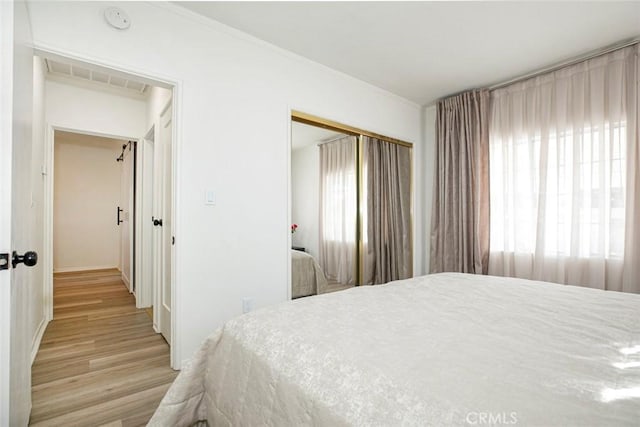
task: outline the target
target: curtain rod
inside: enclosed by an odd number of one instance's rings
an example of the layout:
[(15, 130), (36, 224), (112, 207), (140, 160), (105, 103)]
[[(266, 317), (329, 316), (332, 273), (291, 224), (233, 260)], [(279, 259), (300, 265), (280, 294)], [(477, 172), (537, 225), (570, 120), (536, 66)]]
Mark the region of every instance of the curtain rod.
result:
[(355, 137), (354, 135), (344, 134), (340, 134), (340, 135), (322, 140), (318, 142), (318, 146), (336, 141), (344, 138), (351, 137)]
[(489, 90), (493, 90), (497, 89), (544, 74), (552, 72), (560, 69), (569, 66), (591, 59), (595, 58), (620, 49), (640, 43), (640, 37), (636, 37), (636, 38), (625, 40), (591, 52), (550, 66), (513, 78), (504, 82), (498, 83), (488, 87)]

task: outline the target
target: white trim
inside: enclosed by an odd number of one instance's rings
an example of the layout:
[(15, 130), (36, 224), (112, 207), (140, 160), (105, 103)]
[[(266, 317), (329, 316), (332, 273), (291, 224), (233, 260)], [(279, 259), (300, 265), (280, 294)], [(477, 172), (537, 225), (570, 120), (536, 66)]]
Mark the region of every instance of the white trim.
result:
[(54, 202), (53, 198), (54, 188), (53, 176), (54, 154), (54, 128), (49, 126), (45, 123), (45, 134), (43, 164), (44, 172), (44, 188), (43, 201), (44, 205), (43, 230), (43, 253), (40, 260), (43, 264), (43, 274), (44, 288), (43, 292), (44, 300), (43, 300), (45, 316), (49, 322), (53, 319), (53, 290), (54, 286), (53, 277), (53, 210)]
[(31, 364), (33, 364), (38, 351), (40, 347), (41, 341), (49, 321), (45, 316), (41, 321), (37, 328), (36, 333), (33, 338), (31, 349)]
[[(177, 81), (173, 87), (171, 99), (172, 105), (172, 180), (172, 228), (173, 226), (172, 236), (178, 236), (181, 228), (181, 211), (176, 207), (180, 206), (181, 194), (180, 188), (181, 156), (181, 152), (182, 146), (180, 136), (182, 133), (182, 122), (181, 118), (183, 101), (182, 96), (182, 81)], [(181, 369), (183, 365), (182, 356), (182, 345), (179, 339), (181, 335), (178, 325), (179, 314), (182, 313), (182, 308), (179, 303), (180, 299), (177, 292), (179, 272), (181, 267), (180, 256), (181, 253), (179, 249), (181, 243), (180, 239), (176, 237), (172, 252), (171, 281), (172, 307), (171, 316), (172, 340), (170, 352), (171, 366), (174, 369)]]
[(130, 293), (133, 293), (133, 291), (131, 287), (131, 283), (128, 277), (122, 272), (121, 273), (121, 279), (127, 288)]
[(117, 267), (119, 266), (107, 265), (101, 266), (92, 266), (76, 267), (72, 267), (58, 268), (53, 270), (53, 273), (59, 273), (80, 272), (96, 270), (116, 269), (120, 272), (122, 271)]

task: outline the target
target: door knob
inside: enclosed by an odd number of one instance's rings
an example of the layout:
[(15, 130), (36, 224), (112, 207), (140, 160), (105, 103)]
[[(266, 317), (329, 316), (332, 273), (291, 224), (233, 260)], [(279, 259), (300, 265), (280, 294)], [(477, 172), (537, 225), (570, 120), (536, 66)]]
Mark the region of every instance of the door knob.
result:
[(37, 253), (32, 251), (28, 251), (23, 255), (18, 255), (16, 251), (12, 251), (12, 264), (13, 268), (16, 268), (17, 264), (22, 263), (29, 267), (36, 266), (38, 258)]
[(162, 226), (163, 224), (162, 219), (151, 218), (153, 219), (153, 222), (154, 226)]

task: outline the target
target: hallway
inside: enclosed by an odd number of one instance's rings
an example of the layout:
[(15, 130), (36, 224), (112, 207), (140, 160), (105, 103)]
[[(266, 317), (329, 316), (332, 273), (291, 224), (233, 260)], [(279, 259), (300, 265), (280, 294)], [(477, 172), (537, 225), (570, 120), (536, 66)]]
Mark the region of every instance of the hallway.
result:
[(69, 273), (55, 273), (54, 278), (54, 320), (48, 325), (32, 369), (32, 396), (33, 402), (30, 425), (45, 426), (97, 426), (105, 424), (112, 426), (134, 426), (145, 425), (173, 380), (178, 374), (169, 367), (169, 347), (161, 336), (153, 331), (151, 319), (144, 309), (136, 309), (133, 295), (129, 293), (121, 279), (119, 271), (114, 269)]

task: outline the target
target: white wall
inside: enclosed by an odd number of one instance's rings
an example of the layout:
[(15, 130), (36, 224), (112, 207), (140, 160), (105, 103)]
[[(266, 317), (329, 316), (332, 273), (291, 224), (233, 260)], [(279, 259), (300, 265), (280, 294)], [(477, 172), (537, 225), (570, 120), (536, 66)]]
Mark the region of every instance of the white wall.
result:
[(57, 80), (47, 80), (45, 88), (46, 108), (46, 120), (48, 125), (67, 130), (79, 130), (114, 137), (121, 137), (125, 139), (142, 137), (145, 131), (146, 115), (146, 102), (143, 98), (128, 97), (102, 89), (76, 85)]
[(306, 251), (319, 260), (319, 185), (319, 149), (316, 143), (292, 151), (291, 163), (292, 223), (297, 223), (299, 227), (292, 237), (292, 245), (305, 247)]
[(69, 271), (120, 267), (120, 228), (116, 223), (116, 210), (120, 202), (120, 193), (121, 163), (115, 161), (121, 151), (121, 144), (89, 136), (70, 139), (56, 135), (54, 157), (54, 219), (53, 223), (54, 271)]
[[(417, 105), (362, 82), (266, 44), (222, 25), (196, 16), (174, 5), (153, 3), (118, 3), (131, 17), (132, 25), (126, 32), (107, 27), (101, 14), (108, 3), (86, 2), (29, 3), (36, 48), (88, 59), (94, 62), (147, 76), (165, 78), (179, 83), (175, 107), (177, 193), (175, 311), (178, 318), (174, 351), (178, 361), (188, 359), (204, 337), (226, 320), (241, 313), (243, 297), (252, 297), (256, 308), (286, 300), (290, 258), (290, 212), (288, 196), (290, 108), (414, 143), (418, 153), (421, 149), (421, 109)], [(215, 207), (204, 206), (204, 191), (208, 188), (216, 191), (217, 203)], [(416, 255), (422, 253), (422, 238), (415, 238)], [(423, 270), (423, 260), (416, 257), (416, 273)], [(421, 182), (416, 180), (416, 194), (422, 194)], [(423, 214), (416, 208), (415, 217), (420, 222)]]

